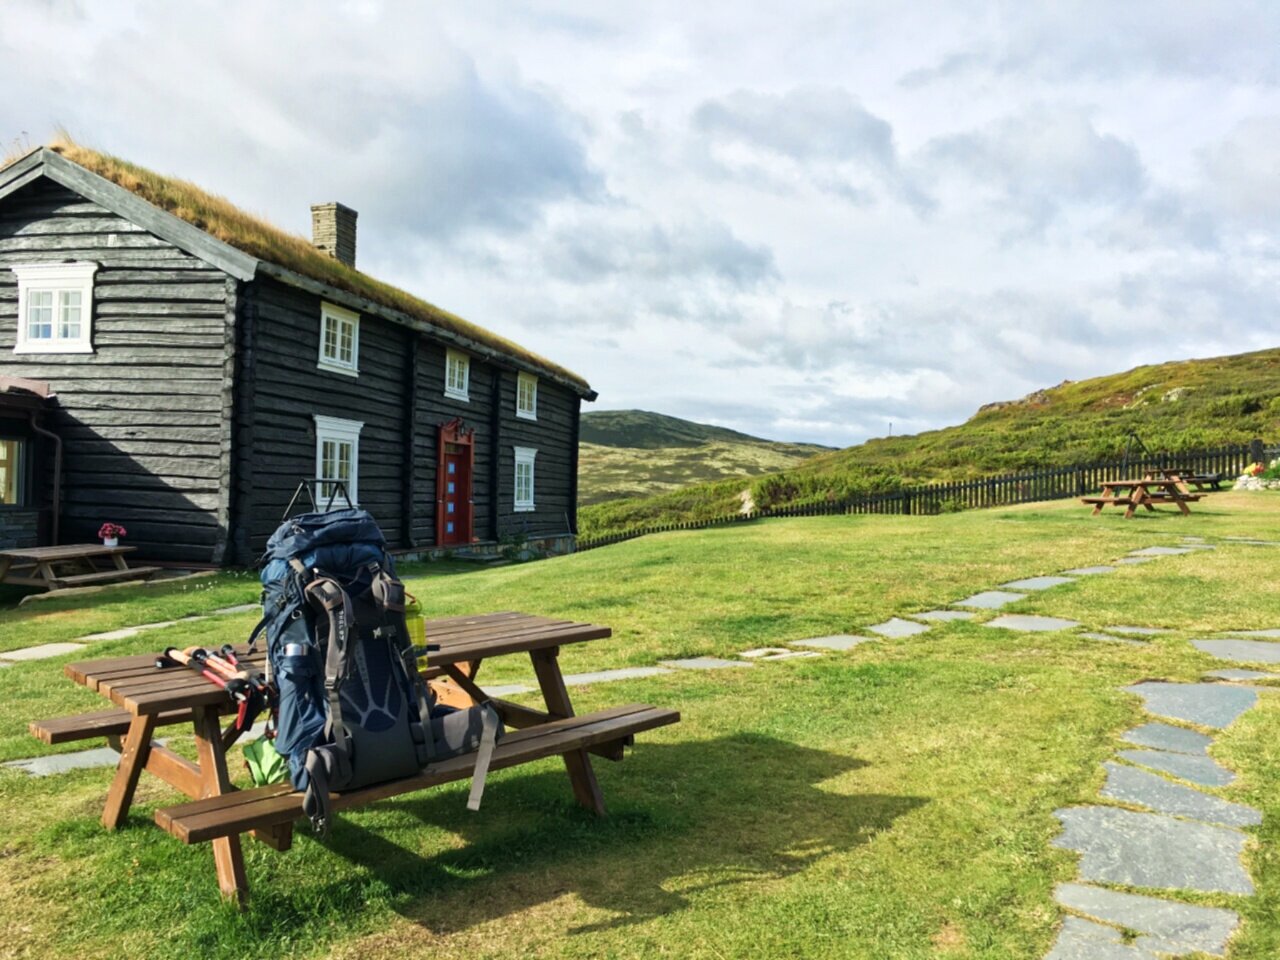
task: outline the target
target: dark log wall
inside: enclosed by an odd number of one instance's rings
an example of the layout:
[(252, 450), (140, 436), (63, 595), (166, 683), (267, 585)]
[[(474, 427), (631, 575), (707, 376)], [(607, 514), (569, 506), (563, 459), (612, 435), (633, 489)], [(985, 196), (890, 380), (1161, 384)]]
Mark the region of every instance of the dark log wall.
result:
[[(42, 179), (0, 201), (0, 372), (51, 382), (58, 396), (51, 425), (65, 440), (62, 542), (92, 542), (102, 521), (117, 521), (129, 528), (127, 542), (149, 558), (220, 563), (225, 544), (224, 474), (231, 458), (221, 416), (231, 386), (227, 376), (228, 278), (222, 272), (61, 186)], [(17, 321), (17, 288), (10, 264), (86, 259), (100, 264), (94, 283), (92, 354), (13, 354)]]
[[(502, 432), (498, 459), (499, 469), (499, 537), (523, 535), (533, 537), (560, 535), (571, 532), (575, 476), (574, 453), (577, 445), (576, 418), (579, 402), (577, 395), (542, 378), (538, 382), (535, 421), (515, 416), (517, 374), (507, 371), (501, 378)], [(517, 513), (514, 508), (514, 450), (516, 446), (535, 448), (534, 495), (535, 511)]]

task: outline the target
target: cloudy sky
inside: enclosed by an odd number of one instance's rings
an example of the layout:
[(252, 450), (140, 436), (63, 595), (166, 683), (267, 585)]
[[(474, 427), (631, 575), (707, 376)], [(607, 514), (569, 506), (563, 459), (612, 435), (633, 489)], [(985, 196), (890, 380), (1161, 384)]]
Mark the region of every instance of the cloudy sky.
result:
[(1280, 199), (1280, 4), (1259, 2), (933, 3), (853, 2), (617, 2), (317, 3), (5, 0), (0, 26), (0, 131), (7, 145), (44, 142), (59, 123), (84, 142), (195, 181), (298, 233), (309, 229), (308, 204), (336, 198), (360, 210), (360, 266), (582, 372), (601, 393), (596, 409), (641, 407), (774, 437), (840, 444), (963, 421), (980, 403), (1144, 363), (1277, 346)]

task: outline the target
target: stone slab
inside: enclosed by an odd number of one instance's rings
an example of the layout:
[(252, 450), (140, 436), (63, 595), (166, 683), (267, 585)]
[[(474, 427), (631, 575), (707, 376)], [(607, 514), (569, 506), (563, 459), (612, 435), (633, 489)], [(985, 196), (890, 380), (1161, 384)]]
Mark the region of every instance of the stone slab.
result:
[(706, 656), (683, 659), (660, 661), (662, 666), (688, 670), (712, 670), (717, 669), (754, 667), (753, 663), (746, 661), (735, 661)]
[(1212, 738), (1202, 733), (1158, 722), (1150, 722), (1128, 731), (1121, 735), (1121, 739), (1129, 743), (1144, 747), (1172, 752), (1196, 755), (1206, 754), (1208, 748), (1213, 742)]
[(1235, 637), (1267, 639), (1280, 639), (1280, 629), (1272, 628), (1273, 629), (1249, 630), (1228, 630), (1220, 631), (1221, 633)]
[(1254, 681), (1263, 681), (1280, 679), (1280, 675), (1261, 671), (1233, 668), (1207, 672), (1204, 676), (1233, 682)]
[(1182, 779), (1206, 786), (1227, 786), (1235, 780), (1235, 774), (1220, 765), (1207, 755), (1195, 755), (1159, 750), (1141, 749), (1120, 751), (1118, 755), (1125, 760), (1171, 774)]
[[(111, 641), (135, 636), (141, 632), (166, 628), (181, 624), (193, 623), (209, 619), (205, 616), (191, 616), (176, 620), (153, 622), (85, 636), (76, 639), (81, 642)], [(261, 610), (260, 605), (253, 605), (253, 609)]]
[(1065, 570), (1065, 574), (1073, 576), (1086, 576), (1107, 574), (1116, 572), (1117, 568), (1109, 565), (1096, 565), (1076, 568)]
[(1045, 960), (1158, 960), (1157, 955), (1137, 946), (1125, 944), (1119, 930), (1077, 917), (1067, 916), (1064, 920), (1057, 939)]
[(213, 610), (213, 615), (232, 615), (250, 612), (261, 612), (263, 605), (256, 603), (247, 603)]
[(895, 617), (885, 622), (868, 627), (868, 631), (872, 632), (884, 637), (893, 638), (903, 638), (926, 632), (930, 629), (927, 625)]
[(985, 623), (984, 626), (1030, 632), (1045, 632), (1071, 629), (1081, 626), (1078, 622), (1068, 619), (1031, 615), (1018, 615), (1003, 615)]
[(974, 612), (958, 610), (932, 610), (910, 615), (912, 619), (934, 622), (943, 622), (971, 620), (976, 616)]
[(567, 686), (575, 686), (624, 680), (645, 678), (670, 673), (670, 669), (654, 666), (646, 667), (631, 667), (564, 676), (564, 681)]
[(1138, 646), (1149, 646), (1146, 642), (1123, 637), (1119, 637), (1104, 633), (1096, 632), (1084, 632), (1079, 635), (1088, 639), (1119, 644)]
[(845, 651), (864, 643), (876, 641), (878, 638), (853, 635), (833, 635), (830, 636), (791, 641), (791, 645), (798, 646), (813, 647), (832, 650)]
[(1252, 545), (1280, 545), (1280, 541), (1273, 541), (1246, 537), (1226, 536), (1221, 539), (1237, 543), (1242, 543)]
[(1008, 604), (1019, 600), (1026, 599), (1026, 594), (1016, 593), (1007, 591), (993, 590), (979, 593), (965, 599), (957, 601), (952, 605), (985, 609), (998, 609)]
[(1204, 537), (1184, 535), (1179, 538), (1182, 542), (1193, 543), (1204, 543)]
[(1261, 812), (1246, 805), (1230, 802), (1170, 781), (1153, 773), (1109, 761), (1104, 766), (1108, 775), (1102, 791), (1102, 797), (1149, 808), (1157, 812), (1212, 823), (1235, 827), (1253, 826), (1261, 823)]
[(1146, 947), (1145, 938), (1159, 938), (1163, 947), (1173, 947), (1168, 952), (1190, 953), (1198, 950), (1216, 956), (1225, 954), (1228, 941), (1241, 921), (1236, 911), (1187, 904), (1151, 897), (1114, 891), (1082, 884), (1062, 883), (1055, 890), (1055, 898), (1060, 905), (1105, 923), (1110, 923), (1145, 935), (1132, 944), (1139, 949)]
[(0, 652), (0, 659), (12, 661), (34, 661), (64, 655), (85, 649), (85, 645), (80, 643), (66, 642), (57, 642), (19, 649)]
[(1151, 562), (1157, 559), (1156, 557), (1146, 556), (1126, 556), (1115, 561), (1115, 563), (1125, 565), (1136, 565)]
[(1055, 811), (1065, 830), (1052, 844), (1081, 854), (1080, 877), (1089, 882), (1145, 887), (1252, 895), (1254, 887), (1240, 860), (1247, 841), (1246, 835), (1232, 829), (1150, 813), (1140, 813), (1111, 807), (1088, 806)]
[(1160, 628), (1136, 625), (1110, 625), (1103, 628), (1105, 632), (1127, 634), (1141, 636), (1157, 636), (1173, 632), (1167, 628)]
[(773, 647), (762, 647), (740, 652), (739, 656), (750, 659), (758, 659), (767, 657), (774, 654), (787, 654), (795, 651), (790, 651), (785, 648)]
[(756, 650), (744, 651), (741, 656), (763, 661), (777, 661), (784, 660), (821, 657), (821, 653), (815, 650), (801, 651), (778, 648), (760, 648)]
[(1219, 659), (1243, 663), (1266, 663), (1273, 664), (1280, 663), (1280, 643), (1267, 641), (1235, 639), (1219, 640), (1193, 639), (1191, 645)]
[(1135, 693), (1142, 697), (1148, 711), (1153, 714), (1212, 728), (1225, 728), (1256, 703), (1257, 695), (1253, 689), (1209, 683), (1177, 683), (1150, 681), (1123, 688), (1126, 692)]
[(1001, 588), (1012, 590), (1020, 590), (1039, 591), (1074, 582), (1074, 578), (1063, 576), (1038, 576), (1000, 584)]
[(3, 767), (22, 771), (36, 777), (50, 776), (78, 769), (87, 769), (116, 766), (121, 755), (107, 746), (78, 752), (58, 754), (28, 759), (4, 762)]
[(503, 697), (516, 695), (533, 692), (534, 688), (533, 686), (522, 684), (507, 684), (509, 685), (489, 686), (484, 688), (485, 692), (494, 697)]
[(1129, 552), (1129, 556), (1142, 557), (1150, 557), (1169, 556), (1185, 554), (1191, 552), (1194, 548), (1187, 546), (1172, 547), (1166, 546), (1152, 546)]
[(1207, 550), (1212, 550), (1216, 549), (1216, 545), (1205, 543), (1186, 543), (1182, 545), (1191, 550), (1198, 550), (1202, 551)]

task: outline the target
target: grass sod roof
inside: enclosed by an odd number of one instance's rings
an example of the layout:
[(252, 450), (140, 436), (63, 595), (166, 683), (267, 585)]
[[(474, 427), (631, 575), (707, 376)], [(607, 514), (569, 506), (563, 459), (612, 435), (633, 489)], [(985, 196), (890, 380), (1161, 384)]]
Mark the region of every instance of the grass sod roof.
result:
[(48, 149), (235, 248), (254, 257), (366, 299), (509, 356), (591, 392), (590, 385), (583, 377), (505, 338), (341, 262), (315, 248), (307, 238), (287, 232), (188, 181), (161, 175), (123, 159), (86, 147), (65, 136), (48, 144)]

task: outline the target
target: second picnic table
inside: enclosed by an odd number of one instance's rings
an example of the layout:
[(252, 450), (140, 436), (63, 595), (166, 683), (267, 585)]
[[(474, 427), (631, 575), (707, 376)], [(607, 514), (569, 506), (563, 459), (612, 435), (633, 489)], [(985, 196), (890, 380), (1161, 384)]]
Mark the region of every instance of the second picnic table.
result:
[(1108, 505), (1126, 506), (1125, 517), (1131, 518), (1139, 506), (1153, 512), (1155, 505), (1173, 503), (1185, 515), (1191, 513), (1186, 503), (1200, 500), (1200, 495), (1187, 493), (1183, 480), (1178, 477), (1157, 477), (1149, 475), (1141, 479), (1104, 481), (1101, 496), (1081, 498), (1083, 503), (1093, 505), (1092, 514), (1096, 516)]
[[(49, 744), (104, 735), (122, 754), (101, 815), (107, 830), (123, 824), (144, 769), (195, 801), (156, 811), (155, 822), (187, 843), (211, 840), (219, 885), (224, 896), (244, 901), (248, 888), (239, 834), (246, 832), (281, 852), (291, 845), (293, 820), (301, 815), (300, 796), (289, 783), (241, 791), (231, 784), (225, 752), (239, 736), (232, 726), (223, 731), (220, 718), (236, 708), (223, 690), (191, 672), (157, 670), (153, 654), (75, 662), (64, 668), (69, 678), (115, 703), (117, 710), (30, 723), (31, 734)], [(618, 760), (635, 733), (679, 721), (677, 711), (636, 704), (575, 717), (558, 660), (560, 646), (612, 636), (609, 627), (510, 612), (484, 615), (431, 620), (426, 623), (427, 638), (441, 648), (431, 654), (426, 676), (441, 703), (462, 707), (486, 701), (494, 705), (507, 726), (516, 730), (499, 743), (492, 762), (493, 770), (557, 754), (563, 757), (576, 800), (597, 815), (605, 813), (603, 799), (588, 753)], [(546, 710), (538, 710), (488, 695), (477, 683), (477, 674), (485, 658), (520, 653), (529, 654)], [(415, 777), (334, 796), (334, 808), (339, 810), (469, 775), (465, 756), (427, 769)], [(196, 744), (195, 763), (151, 739), (158, 726), (192, 723)], [(242, 657), (249, 667), (260, 670), (266, 657), (262, 652)]]
[[(148, 578), (161, 569), (153, 566), (130, 567), (124, 556), (137, 548), (87, 543), (27, 548), (18, 548), (0, 551), (0, 582), (40, 587), (50, 590)], [(109, 559), (112, 565), (109, 569), (101, 569), (95, 561)]]

